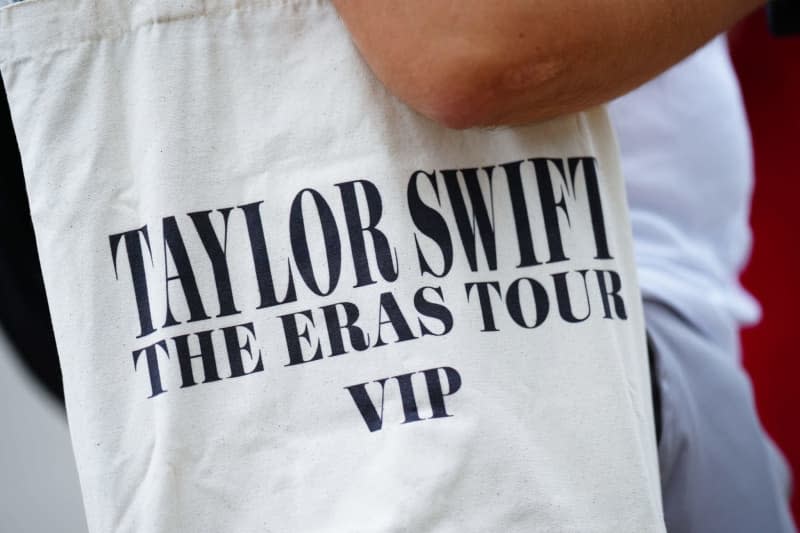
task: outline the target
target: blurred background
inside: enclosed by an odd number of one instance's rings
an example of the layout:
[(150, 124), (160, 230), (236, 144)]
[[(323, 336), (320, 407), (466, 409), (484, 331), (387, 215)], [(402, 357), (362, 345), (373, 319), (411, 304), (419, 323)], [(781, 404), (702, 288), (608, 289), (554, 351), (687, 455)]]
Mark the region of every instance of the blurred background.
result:
[[(759, 325), (743, 332), (744, 363), (751, 376), (763, 424), (791, 463), (796, 477), (800, 477), (800, 426), (797, 415), (800, 410), (800, 362), (794, 312), (800, 302), (800, 255), (799, 222), (794, 215), (800, 208), (800, 37), (775, 39), (768, 34), (765, 14), (760, 11), (742, 23), (730, 35), (731, 52), (740, 78), (754, 138), (756, 181), (752, 220), (755, 237), (754, 255), (743, 277), (745, 285), (763, 305), (763, 320)], [(15, 143), (3, 143), (3, 192), (0, 196), (0, 320), (4, 327), (0, 331), (0, 533), (86, 532), (86, 527), (63, 407), (59, 399), (62, 394), (49, 320), (38, 270), (32, 230), (26, 211), (26, 200)], [(3, 93), (0, 127), (10, 136), (11, 126)], [(800, 494), (795, 490), (793, 505), (796, 520), (800, 519)]]
[[(762, 305), (763, 315), (760, 325), (743, 331), (744, 361), (753, 381), (760, 416), (765, 427), (789, 460), (793, 468), (796, 486), (800, 474), (800, 352), (795, 315), (800, 298), (800, 236), (800, 223), (795, 216), (800, 198), (800, 60), (800, 37), (776, 39), (769, 36), (764, 13), (756, 13), (730, 33), (731, 52), (740, 80), (750, 122), (755, 152), (756, 182), (751, 221), (755, 237), (753, 255), (743, 277), (744, 284)], [(800, 523), (800, 491), (794, 490), (793, 509), (796, 523)]]
[(19, 362), (5, 334), (0, 339), (0, 443), (0, 533), (82, 533), (87, 532), (77, 476), (63, 408), (31, 378), (30, 374)]

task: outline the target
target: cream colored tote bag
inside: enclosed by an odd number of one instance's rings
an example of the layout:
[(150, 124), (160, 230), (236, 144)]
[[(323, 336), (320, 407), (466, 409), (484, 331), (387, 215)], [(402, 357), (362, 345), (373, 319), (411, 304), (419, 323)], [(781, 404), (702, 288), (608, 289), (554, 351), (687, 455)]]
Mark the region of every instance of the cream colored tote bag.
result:
[(361, 60), (331, 4), (321, 0), (30, 0), (0, 10), (0, 63), (19, 140), (65, 383), (68, 415), (91, 531), (160, 533), (339, 532), (663, 532), (643, 323), (621, 177), (605, 110), (596, 110), (535, 126), (461, 132), (445, 130), (410, 110), (386, 91)]

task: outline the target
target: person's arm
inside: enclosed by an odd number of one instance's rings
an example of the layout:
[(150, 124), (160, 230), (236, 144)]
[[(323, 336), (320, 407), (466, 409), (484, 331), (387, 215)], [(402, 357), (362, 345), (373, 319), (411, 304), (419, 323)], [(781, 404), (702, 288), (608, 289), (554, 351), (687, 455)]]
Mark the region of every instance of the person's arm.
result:
[(387, 88), (417, 111), (452, 128), (527, 123), (577, 111), (611, 100), (662, 72), (765, 1), (758, 0), (333, 0), (364, 58)]

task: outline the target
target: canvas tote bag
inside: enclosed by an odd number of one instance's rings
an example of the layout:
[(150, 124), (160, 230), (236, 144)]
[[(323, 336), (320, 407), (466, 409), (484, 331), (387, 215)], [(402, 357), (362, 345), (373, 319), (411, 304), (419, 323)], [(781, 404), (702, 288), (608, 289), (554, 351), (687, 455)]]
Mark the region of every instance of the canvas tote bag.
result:
[(20, 146), (63, 373), (70, 427), (91, 532), (113, 532), (632, 532), (663, 531), (643, 324), (620, 170), (605, 111), (600, 109), (529, 127), (451, 132), (416, 114), (384, 89), (363, 63), (330, 2), (319, 0), (30, 0), (0, 10), (0, 61)]

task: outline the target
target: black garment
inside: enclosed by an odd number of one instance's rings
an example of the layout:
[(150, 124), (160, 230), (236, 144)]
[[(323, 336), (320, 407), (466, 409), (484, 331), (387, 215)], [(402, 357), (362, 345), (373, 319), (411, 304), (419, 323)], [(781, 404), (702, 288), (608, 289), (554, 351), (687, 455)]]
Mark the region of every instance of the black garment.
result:
[(772, 0), (768, 6), (768, 18), (771, 29), (774, 35), (779, 36), (800, 35), (800, 0)]
[(652, 339), (648, 332), (647, 337), (647, 344), (651, 383), (651, 390), (654, 413), (654, 418), (657, 443), (661, 441), (662, 427), (661, 391), (657, 376), (657, 361), (658, 355)]
[(0, 107), (0, 127), (2, 131), (2, 154), (3, 174), (0, 180), (2, 187), (0, 194), (0, 325), (10, 340), (21, 360), (43, 386), (63, 405), (63, 385), (39, 261), (19, 154), (8, 105), (4, 85), (0, 83), (2, 101)]

